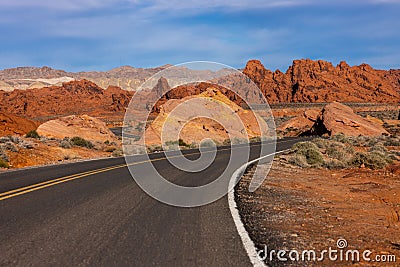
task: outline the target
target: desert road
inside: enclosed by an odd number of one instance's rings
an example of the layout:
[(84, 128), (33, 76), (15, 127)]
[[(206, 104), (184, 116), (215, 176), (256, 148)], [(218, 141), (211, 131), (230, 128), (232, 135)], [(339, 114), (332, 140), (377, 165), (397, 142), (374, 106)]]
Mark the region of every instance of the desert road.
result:
[[(194, 208), (179, 208), (160, 203), (143, 192), (132, 178), (123, 158), (111, 158), (4, 172), (0, 174), (0, 266), (198, 266), (252, 266), (243, 246), (230, 213), (226, 196), (211, 204)], [(188, 184), (218, 176), (229, 159), (230, 149), (219, 150), (214, 163), (200, 173), (188, 173), (178, 170), (167, 161), (162, 153), (152, 154), (151, 159), (157, 170), (174, 182)], [(277, 151), (286, 150), (301, 139), (278, 139)], [(259, 158), (259, 146), (253, 145), (250, 158)], [(190, 153), (187, 158), (197, 158), (196, 153)], [(137, 156), (138, 163), (143, 160), (142, 156)]]

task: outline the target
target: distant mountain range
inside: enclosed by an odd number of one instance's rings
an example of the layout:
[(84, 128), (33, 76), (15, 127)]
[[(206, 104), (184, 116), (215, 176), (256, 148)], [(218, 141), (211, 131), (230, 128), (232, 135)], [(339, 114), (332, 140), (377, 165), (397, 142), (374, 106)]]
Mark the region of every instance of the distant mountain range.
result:
[(67, 72), (63, 70), (58, 70), (47, 67), (20, 67), (2, 70), (0, 72), (0, 90), (9, 91), (16, 89), (23, 89), (42, 88), (48, 86), (56, 85), (60, 86), (64, 82), (86, 79), (95, 83), (102, 88), (106, 88), (109, 86), (117, 86), (125, 90), (131, 91), (134, 90), (149, 77), (172, 65), (165, 65), (154, 68), (136, 68), (129, 66), (124, 66), (106, 71), (74, 72)]

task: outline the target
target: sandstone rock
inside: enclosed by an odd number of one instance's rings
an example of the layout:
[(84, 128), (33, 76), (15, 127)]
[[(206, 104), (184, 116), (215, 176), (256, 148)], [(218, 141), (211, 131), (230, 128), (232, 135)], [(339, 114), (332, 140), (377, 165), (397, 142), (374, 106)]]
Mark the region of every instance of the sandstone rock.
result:
[(0, 111), (15, 114), (20, 116), (43, 121), (49, 120), (56, 117), (75, 114), (88, 114), (92, 116), (101, 117), (105, 116), (110, 117), (117, 117), (121, 120), (133, 94), (132, 92), (125, 91), (117, 87), (110, 87), (105, 90), (94, 83), (86, 80), (74, 81), (65, 83), (61, 86), (53, 86), (40, 89), (16, 90), (9, 92), (0, 91)]
[(27, 133), (32, 130), (34, 130), (38, 127), (39, 123), (34, 121), (29, 120), (15, 115), (6, 113), (0, 112), (0, 136), (13, 135), (23, 135)]
[(298, 136), (303, 133), (309, 131), (314, 124), (317, 120), (319, 114), (319, 110), (307, 110), (302, 114), (291, 119), (287, 121), (281, 125), (277, 128), (277, 131), (282, 133), (286, 136)]
[(247, 75), (258, 85), (265, 96), (270, 103), (289, 102), (330, 102), (334, 101), (345, 102), (382, 102), (395, 103), (400, 101), (400, 70), (394, 70), (387, 71), (381, 70), (376, 70), (366, 64), (350, 67), (347, 63), (342, 62), (335, 67), (331, 63), (321, 60), (315, 61), (308, 59), (294, 60), (292, 64), (285, 73), (278, 71), (272, 72), (268, 70), (257, 60), (250, 60), (242, 72)]
[(316, 122), (313, 126), (310, 132), (311, 134), (322, 135), (328, 135), (330, 136), (342, 133), (349, 136), (377, 136), (388, 133), (382, 126), (360, 116), (355, 114), (351, 108), (347, 106), (337, 102), (333, 102), (325, 106), (319, 115)]
[(95, 118), (85, 115), (78, 116), (72, 115), (49, 121), (42, 124), (38, 127), (37, 131), (41, 136), (45, 136), (51, 138), (55, 138), (62, 139), (66, 137), (71, 138), (77, 136), (91, 141), (95, 141), (104, 142), (108, 140), (110, 142), (117, 141), (116, 136), (107, 128), (105, 123)]
[[(160, 106), (160, 113), (149, 127), (145, 130), (145, 139), (146, 145), (161, 144), (161, 133), (165, 122), (172, 126), (172, 130), (177, 130), (184, 126), (179, 136), (185, 142), (189, 144), (193, 142), (198, 143), (207, 137), (221, 143), (229, 137), (228, 132), (232, 137), (241, 138), (246, 138), (246, 132), (249, 138), (260, 136), (260, 131), (257, 126), (257, 122), (256, 115), (249, 110), (245, 110), (233, 102), (217, 89), (209, 86), (205, 91), (197, 95), (187, 96), (181, 99), (171, 99)], [(167, 138), (163, 141), (173, 141), (178, 139), (175, 135), (171, 140)], [(193, 114), (193, 119), (186, 124), (188, 116), (192, 117)], [(239, 123), (241, 120), (244, 124), (245, 132)], [(163, 132), (165, 138), (169, 132), (168, 130)], [(195, 118), (197, 116), (205, 116), (208, 118)], [(261, 123), (265, 123), (263, 119), (259, 118)], [(222, 108), (223, 104), (230, 109)], [(241, 119), (238, 121), (236, 115)]]

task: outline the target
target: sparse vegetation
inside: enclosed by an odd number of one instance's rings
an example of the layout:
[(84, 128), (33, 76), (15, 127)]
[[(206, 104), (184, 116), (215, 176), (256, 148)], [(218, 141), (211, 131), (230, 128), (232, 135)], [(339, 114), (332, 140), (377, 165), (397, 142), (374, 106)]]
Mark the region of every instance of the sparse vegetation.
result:
[(0, 159), (0, 168), (9, 168), (9, 166), (8, 162), (4, 160), (1, 158)]
[(79, 137), (74, 137), (70, 139), (71, 144), (75, 146), (85, 147), (91, 149), (95, 146), (89, 141), (83, 138)]
[(68, 149), (72, 147), (72, 144), (69, 138), (63, 138), (65, 139), (61, 140), (59, 146), (65, 149)]
[(399, 160), (400, 151), (390, 151), (386, 146), (396, 146), (399, 137), (391, 136), (367, 137), (363, 136), (355, 137), (350, 137), (340, 134), (327, 139), (323, 138), (317, 138), (308, 142), (301, 142), (296, 144), (292, 147), (294, 154), (289, 159), (289, 163), (301, 167), (324, 167), (330, 169), (340, 169), (350, 167), (364, 167), (372, 169), (382, 169), (395, 160)]
[(297, 162), (301, 161), (301, 156), (303, 156), (308, 164), (312, 166), (319, 166), (323, 164), (324, 163), (324, 159), (320, 151), (319, 150), (318, 146), (311, 142), (307, 141), (308, 142), (302, 142), (296, 143), (293, 147), (294, 152), (295, 151), (296, 155), (296, 159), (293, 159)]
[(123, 156), (123, 150), (121, 149), (116, 149), (112, 152), (112, 156), (115, 157), (119, 157)]
[(36, 130), (32, 130), (26, 134), (26, 135), (27, 138), (31, 138), (40, 139), (40, 135), (38, 134)]

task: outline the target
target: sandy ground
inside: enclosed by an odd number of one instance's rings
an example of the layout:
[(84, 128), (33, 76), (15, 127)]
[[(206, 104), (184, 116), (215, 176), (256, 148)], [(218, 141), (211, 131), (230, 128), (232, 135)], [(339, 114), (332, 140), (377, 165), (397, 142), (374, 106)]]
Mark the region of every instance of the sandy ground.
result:
[(292, 261), (282, 262), (273, 256), (274, 261), (265, 261), (272, 266), (308, 266), (312, 265), (331, 266), (400, 266), (400, 166), (398, 162), (384, 170), (374, 171), (362, 168), (333, 171), (322, 169), (304, 169), (287, 164), (276, 158), (270, 172), (263, 184), (256, 192), (250, 193), (247, 189), (250, 179), (250, 175), (254, 170), (250, 169), (244, 176), (236, 188), (236, 198), (241, 216), (247, 230), (263, 256), (266, 244), (269, 256), (270, 250), (294, 250), (301, 251), (313, 249), (317, 251), (317, 259), (321, 251), (330, 247), (339, 251), (337, 244), (338, 239), (346, 239), (348, 247), (341, 249), (344, 253), (351, 249), (356, 249), (360, 251), (360, 255), (365, 250), (371, 250), (372, 254), (368, 258), (375, 260), (375, 256), (379, 254), (396, 256), (397, 263), (367, 262), (363, 260), (352, 262), (349, 254), (350, 261), (330, 261), (326, 254), (323, 262), (303, 261)]

